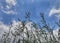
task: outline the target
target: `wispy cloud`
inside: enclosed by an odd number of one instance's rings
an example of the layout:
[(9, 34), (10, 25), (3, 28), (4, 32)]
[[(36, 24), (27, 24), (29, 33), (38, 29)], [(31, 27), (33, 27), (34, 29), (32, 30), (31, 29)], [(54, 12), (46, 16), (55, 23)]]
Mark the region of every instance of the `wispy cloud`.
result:
[(12, 10), (8, 10), (8, 11), (3, 10), (1, 11), (7, 14), (17, 14), (17, 12)]
[(60, 8), (56, 9), (57, 8), (52, 8), (49, 13), (49, 16), (55, 15), (59, 20), (60, 17)]
[(0, 9), (3, 13), (8, 14), (17, 14), (17, 13), (16, 9), (13, 10), (12, 8), (13, 6), (16, 7), (17, 2), (15, 1), (17, 0), (5, 0), (5, 1), (7, 4), (6, 3), (4, 7), (2, 2), (0, 5)]
[(60, 9), (52, 8), (49, 13), (49, 16), (53, 16), (51, 15), (58, 13), (56, 14), (60, 14)]

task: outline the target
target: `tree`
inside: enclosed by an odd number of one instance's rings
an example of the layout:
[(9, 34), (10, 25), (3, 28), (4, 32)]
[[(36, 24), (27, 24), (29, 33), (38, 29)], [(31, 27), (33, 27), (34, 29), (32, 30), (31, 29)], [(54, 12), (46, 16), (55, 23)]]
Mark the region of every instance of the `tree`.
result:
[[(11, 43), (58, 43), (58, 42), (53, 34), (53, 28), (51, 28), (46, 21), (43, 13), (40, 13), (40, 16), (41, 18), (40, 19), (42, 20), (40, 22), (38, 25), (38, 24), (30, 20), (30, 12), (27, 12), (25, 18), (27, 19), (23, 21), (19, 19), (18, 19), (20, 21), (16, 25), (13, 25), (13, 23), (10, 26), (9, 32), (6, 33), (3, 36), (2, 40), (4, 40), (4, 42), (3, 43), (9, 43), (9, 40)], [(12, 30), (12, 29), (14, 29)], [(41, 23), (41, 24), (40, 24)], [(13, 30), (14, 30), (14, 31)], [(60, 32), (60, 31), (59, 32)], [(60, 34), (60, 33), (59, 34)]]

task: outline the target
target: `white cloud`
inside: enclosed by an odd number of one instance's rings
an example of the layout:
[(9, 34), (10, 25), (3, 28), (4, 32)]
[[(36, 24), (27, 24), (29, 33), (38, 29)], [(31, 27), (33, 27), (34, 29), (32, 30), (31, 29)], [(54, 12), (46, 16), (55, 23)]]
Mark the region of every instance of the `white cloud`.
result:
[(9, 9), (12, 8), (8, 5), (6, 5), (6, 9)]
[(2, 2), (0, 5), (0, 9), (3, 13), (10, 14), (17, 14), (17, 12), (15, 8), (13, 11), (12, 7), (14, 6), (15, 7), (17, 3), (16, 0), (5, 0), (7, 4), (6, 4), (4, 7)]
[(5, 30), (8, 31), (9, 27), (10, 26), (5, 25), (1, 20), (0, 23), (0, 28), (1, 30)]
[(16, 0), (6, 0), (6, 4), (7, 2), (10, 6), (11, 5), (15, 6), (16, 4)]
[(12, 10), (6, 10), (8, 11), (3, 10), (1, 11), (7, 14), (17, 14), (17, 12)]
[(4, 23), (0, 21), (0, 38), (3, 36), (1, 36), (4, 32), (8, 32), (9, 28), (10, 27), (4, 24)]
[(54, 14), (60, 14), (60, 9), (52, 8), (49, 13), (49, 16), (52, 16)]

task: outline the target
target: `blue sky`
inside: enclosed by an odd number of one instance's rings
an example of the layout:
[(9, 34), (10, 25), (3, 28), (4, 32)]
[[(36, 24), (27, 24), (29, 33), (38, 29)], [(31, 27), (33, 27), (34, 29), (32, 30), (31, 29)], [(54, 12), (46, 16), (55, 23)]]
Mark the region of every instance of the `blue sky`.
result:
[(29, 10), (31, 14), (31, 20), (32, 20), (37, 23), (38, 23), (40, 18), (39, 17), (40, 12), (43, 12), (45, 16), (45, 19), (48, 21), (46, 22), (51, 24), (49, 25), (55, 24), (53, 23), (59, 19), (54, 15), (50, 16), (49, 15), (49, 14), (52, 8), (59, 9), (60, 4), (60, 0), (11, 0), (13, 1), (5, 0), (0, 0), (0, 21), (1, 21), (5, 24), (9, 24), (11, 21), (16, 20), (16, 22), (19, 17), (21, 20), (24, 20), (25, 13)]

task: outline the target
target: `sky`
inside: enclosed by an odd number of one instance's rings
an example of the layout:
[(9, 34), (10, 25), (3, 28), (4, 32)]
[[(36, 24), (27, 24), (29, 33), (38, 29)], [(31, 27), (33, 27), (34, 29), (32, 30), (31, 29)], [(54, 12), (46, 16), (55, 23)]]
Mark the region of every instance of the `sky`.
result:
[(28, 12), (29, 11), (31, 15), (31, 20), (37, 23), (38, 23), (40, 19), (39, 15), (41, 12), (44, 13), (45, 18), (48, 24), (49, 22), (51, 26), (53, 23), (53, 26), (55, 22), (58, 21), (58, 20), (60, 17), (59, 13), (60, 15), (60, 0), (0, 0), (0, 22), (3, 22), (4, 24), (8, 24), (14, 20), (18, 21), (18, 17), (19, 18), (22, 20), (24, 20), (26, 18), (24, 17), (27, 11)]
[[(48, 22), (51, 26), (57, 25), (54, 23), (60, 19), (60, 0), (0, 0), (0, 33), (1, 35), (3, 31), (7, 31), (9, 27), (9, 25), (12, 21), (15, 25), (17, 20), (18, 22), (18, 18), (22, 20), (25, 20), (25, 16), (26, 12), (28, 12), (29, 11), (31, 15), (30, 18), (33, 22), (38, 23), (39, 23), (41, 18), (40, 19), (40, 14), (41, 12), (44, 13), (45, 20), (47, 21), (47, 24)], [(58, 29), (56, 28), (57, 29), (53, 31), (55, 35), (56, 34), (58, 33)], [(58, 26), (56, 26), (56, 27), (57, 27)], [(56, 32), (56, 33), (55, 34), (55, 32)]]

